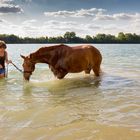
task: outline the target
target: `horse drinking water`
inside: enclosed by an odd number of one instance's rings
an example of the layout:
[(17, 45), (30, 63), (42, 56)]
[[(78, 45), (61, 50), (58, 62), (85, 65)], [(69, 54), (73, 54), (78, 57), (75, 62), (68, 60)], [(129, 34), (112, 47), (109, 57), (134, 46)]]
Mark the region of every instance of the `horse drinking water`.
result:
[(29, 80), (32, 73), (35, 69), (35, 64), (38, 63), (45, 63), (49, 65), (49, 67), (55, 76), (59, 79), (60, 79), (64, 78), (66, 74), (71, 73), (76, 73), (80, 72), (85, 71), (86, 74), (90, 74), (90, 72), (92, 69), (96, 76), (99, 76), (100, 74), (100, 66), (102, 61), (102, 57), (101, 54), (98, 49), (90, 45), (84, 45), (72, 47), (65, 45), (62, 44), (58, 45), (46, 47), (43, 47), (39, 49), (35, 52), (30, 54), (31, 55), (24, 57), (26, 56), (21, 55), (21, 56), (24, 60), (23, 67), (24, 71), (23, 74), (25, 80)]

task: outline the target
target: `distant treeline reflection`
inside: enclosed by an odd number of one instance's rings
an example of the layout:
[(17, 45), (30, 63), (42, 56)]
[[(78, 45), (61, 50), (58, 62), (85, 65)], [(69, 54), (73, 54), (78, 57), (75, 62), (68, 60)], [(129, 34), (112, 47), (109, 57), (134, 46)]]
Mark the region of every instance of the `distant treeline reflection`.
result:
[(85, 38), (78, 37), (75, 32), (66, 32), (63, 36), (51, 37), (47, 37), (49, 36), (34, 38), (28, 37), (24, 37), (24, 38), (14, 35), (0, 34), (0, 40), (2, 40), (6, 42), (7, 43), (140, 43), (140, 35), (129, 33), (125, 33), (121, 32), (116, 36), (109, 34), (98, 34), (95, 36), (86, 35)]

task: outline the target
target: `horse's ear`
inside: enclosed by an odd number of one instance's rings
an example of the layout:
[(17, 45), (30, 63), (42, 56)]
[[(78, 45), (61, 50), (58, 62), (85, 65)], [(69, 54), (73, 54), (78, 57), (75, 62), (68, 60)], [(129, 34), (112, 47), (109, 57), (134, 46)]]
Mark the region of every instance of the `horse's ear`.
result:
[(20, 54), (21, 58), (25, 59), (26, 57), (22, 55), (21, 56)]

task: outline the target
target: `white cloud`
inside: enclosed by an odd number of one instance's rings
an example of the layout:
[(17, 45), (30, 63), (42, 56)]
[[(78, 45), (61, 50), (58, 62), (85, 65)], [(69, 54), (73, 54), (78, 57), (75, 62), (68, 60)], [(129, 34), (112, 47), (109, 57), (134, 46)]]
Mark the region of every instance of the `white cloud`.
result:
[(4, 3), (11, 2), (14, 0), (0, 0), (0, 3)]
[(29, 26), (30, 26), (37, 22), (37, 20), (33, 19), (29, 20), (27, 20), (22, 23), (22, 25)]
[(94, 19), (92, 20), (105, 20), (103, 21), (110, 20), (115, 20), (113, 19), (115, 18), (110, 15), (104, 15), (100, 14), (102, 15), (96, 15)]
[(25, 0), (25, 2), (32, 2), (32, 0)]
[(106, 10), (102, 9), (93, 8), (89, 9), (84, 9), (73, 11), (68, 11), (64, 10), (64, 11), (50, 12), (44, 12), (45, 16), (49, 16), (60, 17), (93, 17), (98, 14), (101, 14)]
[(140, 13), (132, 13), (134, 14), (126, 13), (118, 13), (110, 14), (106, 14), (107, 10), (103, 9), (92, 8), (90, 9), (82, 9), (73, 11), (69, 11), (63, 10), (65, 11), (48, 12), (44, 12), (45, 16), (51, 17), (55, 17), (70, 18), (68, 17), (77, 18), (85, 18), (89, 17), (92, 18), (92, 19), (97, 21), (98, 19), (98, 21), (103, 20), (101, 21), (116, 20), (131, 20), (140, 19)]
[[(122, 32), (129, 33), (127, 32), (133, 33), (140, 34), (140, 13), (117, 13), (109, 14), (103, 9), (90, 8), (92, 9), (84, 9), (72, 11), (68, 11), (48, 12), (47, 11), (46, 16), (52, 16), (47, 18), (48, 21), (43, 21), (44, 19), (40, 22), (40, 19), (36, 19), (26, 20), (15, 25), (16, 21), (13, 21), (14, 22), (13, 24), (11, 19), (10, 22), (4, 20), (4, 15), (2, 19), (1, 17), (0, 24), (0, 33), (11, 34), (15, 34), (21, 36), (39, 37), (40, 36), (58, 36), (62, 35), (67, 31), (74, 31), (79, 36), (92, 35), (92, 36), (98, 33), (113, 34), (119, 34), (117, 33)], [(53, 18), (55, 17), (63, 17), (61, 18)], [(58, 19), (56, 20), (51, 20), (53, 19)], [(62, 18), (65, 17), (65, 19)]]
[(129, 33), (128, 32), (132, 33), (136, 32), (134, 33), (140, 34), (140, 30), (137, 30), (140, 28), (138, 23), (140, 22), (138, 21), (133, 22), (130, 24), (126, 24), (119, 26), (116, 24), (115, 23), (111, 24), (98, 24), (95, 22), (85, 23), (81, 23), (74, 21), (62, 21), (52, 20), (44, 22), (44, 24), (42, 21), (42, 25), (39, 25), (39, 21), (35, 20), (36, 19), (32, 19), (23, 22), (20, 24), (16, 25), (10, 22), (6, 21), (0, 22), (0, 33), (9, 34), (13, 34), (25, 37), (26, 36), (34, 37), (45, 36), (58, 36), (62, 35), (67, 31), (74, 31), (79, 36), (91, 35), (92, 36), (98, 33), (112, 34), (116, 34), (119, 32)]
[(131, 14), (123, 13), (118, 13), (120, 14), (116, 14), (112, 15), (113, 18), (119, 20), (130, 20), (134, 18), (135, 16), (135, 14)]
[(23, 11), (22, 7), (21, 9), (19, 5), (15, 5), (10, 2), (13, 2), (13, 0), (0, 0), (0, 13), (22, 13)]
[(50, 28), (52, 28), (56, 30), (61, 29), (62, 29), (62, 31), (67, 29), (70, 30), (76, 31), (80, 34), (82, 35), (85, 34), (92, 34), (92, 35), (97, 33), (116, 34), (119, 32), (127, 32), (140, 34), (140, 13), (117, 13), (109, 14), (107, 10), (103, 9), (92, 8), (90, 9), (84, 9), (72, 11), (64, 11), (50, 12), (46, 12), (44, 13), (46, 17), (47, 16), (53, 18), (53, 17), (66, 18), (66, 22), (67, 21), (71, 20), (77, 22), (77, 26), (76, 23), (74, 26), (65, 24), (61, 22), (61, 25), (54, 23), (54, 25), (51, 24)]
[(52, 20), (47, 22), (46, 21), (43, 25), (41, 29), (43, 33), (45, 30), (47, 35), (48, 34), (50, 36), (57, 36), (62, 35), (67, 31), (74, 31), (78, 33), (79, 32), (81, 33), (86, 30), (83, 28), (82, 30), (83, 24), (80, 24), (76, 22), (68, 21), (60, 21)]
[(49, 16), (60, 17), (58, 16), (63, 17), (73, 16), (74, 14), (74, 12), (72, 11), (60, 11), (56, 12), (44, 12), (45, 16)]
[(20, 13), (24, 11), (17, 5), (13, 5), (9, 4), (11, 5), (7, 4), (2, 4), (4, 5), (0, 5), (0, 13)]
[(104, 14), (96, 15), (96, 17), (92, 20), (105, 20), (103, 21), (112, 20), (133, 20), (140, 19), (140, 13), (128, 14), (130, 13), (118, 13), (116, 14), (108, 15), (110, 14)]
[[(140, 18), (132, 21), (131, 20), (130, 26), (131, 24), (131, 29), (136, 30), (138, 30), (136, 31), (140, 33)], [(129, 28), (130, 28), (130, 27), (129, 26)]]
[(4, 21), (6, 22), (4, 24), (0, 23), (1, 25), (0, 32), (6, 34), (15, 34), (21, 36), (39, 37), (40, 36), (58, 36), (62, 35), (67, 31), (74, 31), (78, 34), (80, 35), (84, 35), (88, 33), (87, 32), (91, 30), (87, 25), (80, 23), (82, 24), (80, 24), (76, 22), (68, 21), (69, 22), (63, 21), (59, 21), (53, 20), (42, 23), (42, 26), (35, 25), (35, 24), (37, 21), (33, 19), (34, 20), (28, 20), (23, 22), (22, 24), (18, 25), (13, 24), (9, 22)]

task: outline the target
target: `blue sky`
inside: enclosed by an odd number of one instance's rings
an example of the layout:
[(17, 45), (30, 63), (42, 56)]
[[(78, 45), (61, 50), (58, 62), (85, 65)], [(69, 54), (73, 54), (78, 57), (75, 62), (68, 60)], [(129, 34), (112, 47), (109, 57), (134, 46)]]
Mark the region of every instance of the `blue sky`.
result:
[(140, 34), (140, 0), (0, 0), (0, 34), (4, 33), (5, 34), (13, 34), (21, 36), (28, 36), (32, 37), (45, 36), (56, 36), (63, 35), (67, 31), (72, 31), (76, 32), (78, 36), (84, 36), (88, 34), (91, 35), (96, 35), (97, 33), (101, 33), (112, 34), (116, 35), (120, 32), (131, 33), (135, 33)]

